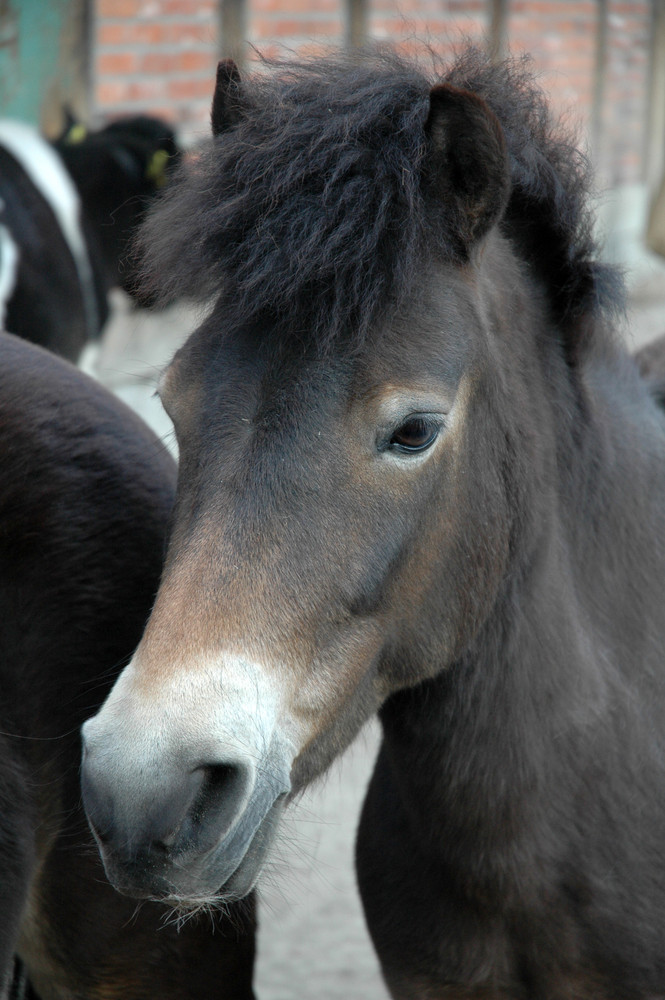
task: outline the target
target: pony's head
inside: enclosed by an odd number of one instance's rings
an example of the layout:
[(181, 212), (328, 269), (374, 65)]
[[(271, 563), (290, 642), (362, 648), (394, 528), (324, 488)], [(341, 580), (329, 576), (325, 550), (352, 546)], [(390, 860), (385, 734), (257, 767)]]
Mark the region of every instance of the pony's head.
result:
[(83, 788), (86, 807), (112, 882), (128, 894), (186, 900), (241, 897), (255, 883), (287, 799), (321, 773), (390, 694), (444, 671), (469, 649), (516, 577), (527, 571), (544, 521), (557, 432), (552, 421), (551, 385), (574, 407), (573, 373), (582, 349), (575, 331), (591, 324), (598, 284), (583, 199), (582, 161), (552, 129), (544, 103), (520, 67), (493, 66), (472, 53), (436, 82), (391, 55), (280, 66), (245, 83), (231, 64), (220, 65), (212, 115), (214, 139), (189, 172), (170, 191), (144, 231), (154, 289), (215, 299), (211, 313), (166, 369), (159, 392), (176, 428), (181, 458), (177, 505), (162, 584), (142, 642), (101, 711), (84, 728)]

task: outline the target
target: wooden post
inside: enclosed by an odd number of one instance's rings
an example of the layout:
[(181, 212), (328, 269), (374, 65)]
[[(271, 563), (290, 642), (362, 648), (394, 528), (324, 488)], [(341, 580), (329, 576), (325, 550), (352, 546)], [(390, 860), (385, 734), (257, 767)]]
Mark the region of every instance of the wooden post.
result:
[(359, 48), (366, 44), (368, 36), (368, 21), (367, 0), (346, 0), (346, 43), (349, 48)]
[(652, 17), (649, 99), (647, 115), (646, 146), (644, 158), (645, 168), (645, 180), (651, 195), (655, 193), (665, 174), (665, 0), (653, 0)]
[(604, 155), (604, 113), (608, 65), (608, 0), (597, 0), (597, 16), (596, 39), (592, 105), (589, 135), (591, 146), (596, 164), (602, 164)]
[(246, 25), (246, 0), (219, 0), (219, 52), (220, 58), (232, 58), (241, 69), (244, 63), (245, 57)]
[(508, 30), (509, 0), (489, 0), (489, 15), (490, 19), (489, 32), (489, 53), (492, 61), (497, 62), (506, 56), (508, 48)]

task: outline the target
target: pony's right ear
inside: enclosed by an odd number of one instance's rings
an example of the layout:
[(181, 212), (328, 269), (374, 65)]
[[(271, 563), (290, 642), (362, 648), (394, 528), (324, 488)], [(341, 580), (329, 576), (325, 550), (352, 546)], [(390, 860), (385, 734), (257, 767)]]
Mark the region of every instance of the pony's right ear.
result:
[(239, 122), (242, 116), (241, 105), (241, 77), (236, 63), (231, 58), (219, 62), (217, 68), (215, 89), (212, 102), (211, 117), (212, 134), (216, 136), (221, 134)]
[(430, 94), (430, 107), (425, 129), (429, 147), (425, 167), (425, 182), (428, 193), (447, 211), (456, 208), (453, 229), (465, 254), (484, 236), (504, 212), (510, 192), (510, 173), (503, 130), (496, 116), (477, 94), (445, 84), (432, 87)]

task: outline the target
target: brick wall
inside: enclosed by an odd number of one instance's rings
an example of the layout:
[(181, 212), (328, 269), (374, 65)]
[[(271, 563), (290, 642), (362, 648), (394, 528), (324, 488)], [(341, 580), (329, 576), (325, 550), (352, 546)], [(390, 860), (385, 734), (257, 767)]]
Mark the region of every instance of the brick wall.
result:
[(368, 31), (370, 37), (383, 41), (397, 41), (404, 52), (418, 55), (423, 46), (419, 40), (424, 39), (438, 55), (444, 58), (450, 57), (462, 38), (474, 43), (482, 43), (487, 35), (489, 24), (487, 2), (479, 0), (405, 0), (398, 5), (390, 0), (372, 0), (369, 10)]
[(574, 2), (570, 0), (513, 0), (509, 9), (508, 33), (512, 50), (530, 52), (537, 56), (541, 84), (549, 92), (560, 109), (571, 108), (575, 115), (588, 121), (592, 108), (598, 15), (598, 4), (593, 0)]
[[(597, 0), (508, 0), (506, 28), (511, 51), (529, 51), (533, 56), (544, 86), (558, 111), (566, 109), (595, 140), (595, 151), (601, 164), (603, 180), (612, 184), (639, 181), (643, 164), (648, 90), (651, 4), (646, 0), (607, 0), (606, 65), (602, 102), (594, 117), (595, 74), (600, 5)], [(221, 46), (218, 0), (95, 0), (95, 89), (93, 106), (98, 120), (141, 110), (163, 115), (175, 122), (187, 142), (207, 133), (209, 108), (215, 66)], [(463, 38), (482, 43), (490, 28), (490, 0), (367, 0), (365, 22), (369, 38), (397, 42), (404, 51), (418, 54), (424, 40), (445, 58)], [(330, 44), (343, 44), (348, 33), (347, 6), (340, 0), (246, 0), (244, 37), (263, 54), (273, 57), (285, 49), (310, 53)]]
[(338, 0), (249, 0), (247, 11), (247, 39), (267, 57), (277, 56), (285, 47), (304, 53), (313, 53), (326, 44), (343, 44), (346, 31), (344, 12)]
[(190, 142), (207, 129), (212, 85), (217, 59), (217, 10), (215, 0), (95, 0), (94, 106), (97, 118), (105, 119), (123, 114), (147, 112), (162, 116), (174, 122)]

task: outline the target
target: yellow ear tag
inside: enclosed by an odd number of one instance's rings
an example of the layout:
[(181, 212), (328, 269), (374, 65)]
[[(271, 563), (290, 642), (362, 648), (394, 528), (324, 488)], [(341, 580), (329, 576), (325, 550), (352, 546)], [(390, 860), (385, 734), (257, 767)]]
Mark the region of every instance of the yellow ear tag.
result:
[(155, 152), (150, 159), (147, 166), (145, 175), (148, 180), (152, 181), (157, 188), (161, 188), (166, 182), (166, 168), (169, 157), (169, 153), (165, 150), (160, 149)]
[(64, 142), (68, 144), (79, 144), (87, 137), (87, 130), (85, 126), (79, 123), (76, 124), (72, 125), (66, 134)]

